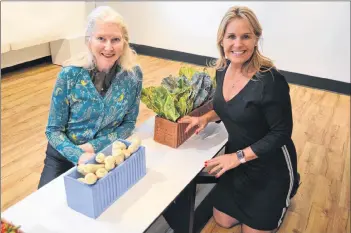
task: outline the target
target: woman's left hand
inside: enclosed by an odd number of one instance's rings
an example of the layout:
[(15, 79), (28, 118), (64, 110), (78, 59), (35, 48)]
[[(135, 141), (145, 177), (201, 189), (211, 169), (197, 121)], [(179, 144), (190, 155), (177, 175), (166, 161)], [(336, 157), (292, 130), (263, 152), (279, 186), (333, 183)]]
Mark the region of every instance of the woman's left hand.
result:
[(95, 153), (93, 146), (89, 143), (86, 143), (78, 146), (85, 152), (91, 153)]
[(207, 161), (205, 161), (205, 167), (212, 167), (209, 172), (209, 174), (212, 174), (217, 171), (219, 172), (216, 174), (216, 178), (219, 178), (223, 173), (240, 165), (240, 162), (237, 157), (235, 153), (231, 154), (227, 154), (219, 156)]

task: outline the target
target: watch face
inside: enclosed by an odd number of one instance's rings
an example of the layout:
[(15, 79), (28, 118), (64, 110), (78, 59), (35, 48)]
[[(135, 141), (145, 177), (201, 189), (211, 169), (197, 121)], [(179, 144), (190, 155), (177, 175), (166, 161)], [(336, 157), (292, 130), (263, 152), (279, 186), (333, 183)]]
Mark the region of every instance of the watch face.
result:
[(239, 158), (239, 159), (243, 159), (244, 156), (243, 155), (242, 151), (238, 151), (237, 154)]
[(239, 160), (241, 163), (245, 163), (246, 161), (244, 156), (243, 151), (239, 150), (238, 152), (237, 150), (237, 155)]

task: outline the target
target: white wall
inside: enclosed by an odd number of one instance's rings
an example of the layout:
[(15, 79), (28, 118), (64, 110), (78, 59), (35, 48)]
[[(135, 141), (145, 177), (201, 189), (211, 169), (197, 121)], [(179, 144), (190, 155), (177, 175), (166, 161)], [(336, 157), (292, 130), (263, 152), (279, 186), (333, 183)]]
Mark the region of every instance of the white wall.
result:
[(9, 41), (11, 45), (11, 49), (20, 49), (31, 46), (31, 45), (44, 43), (67, 36), (81, 34), (84, 27), (85, 13), (85, 2), (45, 2), (41, 1), (37, 2), (16, 2), (1, 2), (1, 21), (5, 28), (1, 28), (2, 36), (1, 40)]
[(50, 47), (50, 43), (62, 39), (68, 39), (72, 38), (83, 37), (86, 19), (87, 16), (95, 6), (95, 2), (90, 0), (88, 1), (51, 1), (46, 2), (42, 1), (12, 1), (1, 2), (1, 68), (5, 68), (11, 66), (43, 57), (51, 55)]
[(350, 2), (213, 2), (96, 2), (97, 6), (102, 5), (109, 5), (113, 7), (124, 16), (129, 27), (132, 43), (147, 45), (155, 47), (214, 57), (218, 57), (216, 46), (216, 34), (221, 19), (228, 8), (234, 5), (245, 5), (254, 10), (263, 27), (263, 37), (262, 46), (264, 54), (274, 60), (279, 69), (325, 78), (337, 80), (350, 83)]

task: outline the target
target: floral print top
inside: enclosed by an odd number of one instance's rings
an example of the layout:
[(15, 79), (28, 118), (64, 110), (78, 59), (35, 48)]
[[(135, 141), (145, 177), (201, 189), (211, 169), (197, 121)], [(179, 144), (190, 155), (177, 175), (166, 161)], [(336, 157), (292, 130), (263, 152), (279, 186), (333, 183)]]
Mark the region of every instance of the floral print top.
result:
[(67, 66), (69, 67), (63, 67), (59, 74), (53, 91), (46, 134), (49, 142), (58, 152), (74, 164), (77, 164), (79, 157), (85, 152), (77, 146), (85, 143), (89, 143), (93, 146), (95, 153), (97, 153), (118, 139), (125, 139), (129, 137), (134, 129), (139, 110), (140, 99), (143, 75), (139, 66), (135, 67), (131, 73), (121, 69), (113, 80), (105, 96), (101, 96), (95, 87), (88, 70), (81, 67)]

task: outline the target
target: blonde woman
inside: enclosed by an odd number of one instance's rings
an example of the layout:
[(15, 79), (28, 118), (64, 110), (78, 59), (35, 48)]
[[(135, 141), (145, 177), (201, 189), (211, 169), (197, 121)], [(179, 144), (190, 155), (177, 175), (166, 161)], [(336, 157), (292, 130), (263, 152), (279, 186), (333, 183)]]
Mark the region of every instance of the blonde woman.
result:
[(139, 108), (143, 74), (140, 68), (136, 63), (136, 53), (130, 48), (128, 31), (122, 17), (110, 7), (103, 6), (95, 9), (89, 14), (86, 30), (86, 36), (87, 54), (79, 58), (67, 61), (59, 74), (53, 91), (46, 134), (48, 142), (45, 161), (38, 188), (46, 184), (77, 164), (83, 163), (92, 158), (97, 153), (117, 139), (124, 139), (130, 136), (134, 128), (139, 111)]
[(208, 123), (219, 120), (223, 122), (228, 132), (229, 136), (225, 154), (206, 161), (204, 165), (210, 168), (210, 173), (215, 174), (219, 180), (213, 192), (213, 215), (216, 222), (223, 227), (229, 228), (237, 224), (242, 224), (242, 233), (265, 233), (276, 231), (280, 225), (292, 198), (298, 188), (299, 176), (297, 172), (297, 159), (295, 147), (291, 138), (293, 125), (291, 104), (288, 84), (283, 75), (278, 72), (271, 60), (260, 53), (258, 46), (262, 33), (261, 25), (253, 12), (246, 7), (232, 7), (227, 11), (220, 24), (217, 37), (217, 44), (220, 54), (216, 67), (216, 75), (217, 87), (213, 102), (214, 110), (200, 117), (191, 117), (187, 116), (178, 121), (182, 123), (189, 123), (187, 130), (194, 126), (198, 126), (197, 132), (205, 128)]

